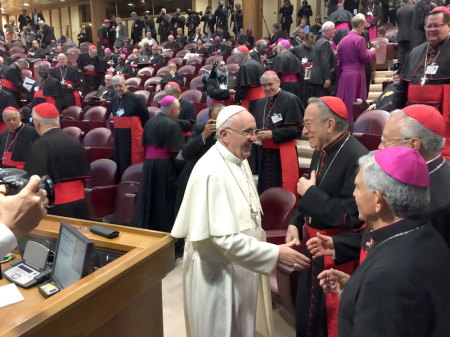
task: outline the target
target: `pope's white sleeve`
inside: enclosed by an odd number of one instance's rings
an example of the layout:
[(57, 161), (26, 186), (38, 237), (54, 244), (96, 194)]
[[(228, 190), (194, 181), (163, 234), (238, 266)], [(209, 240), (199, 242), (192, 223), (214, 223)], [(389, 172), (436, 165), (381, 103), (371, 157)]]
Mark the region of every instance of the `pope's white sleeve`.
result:
[(210, 239), (219, 251), (227, 258), (233, 262), (255, 272), (265, 274), (270, 274), (277, 262), (279, 254), (279, 247), (276, 245), (260, 241), (253, 237), (240, 233), (222, 236), (210, 236)]
[(3, 257), (17, 246), (17, 241), (14, 235), (11, 231), (7, 226), (0, 222), (0, 258), (4, 258)]

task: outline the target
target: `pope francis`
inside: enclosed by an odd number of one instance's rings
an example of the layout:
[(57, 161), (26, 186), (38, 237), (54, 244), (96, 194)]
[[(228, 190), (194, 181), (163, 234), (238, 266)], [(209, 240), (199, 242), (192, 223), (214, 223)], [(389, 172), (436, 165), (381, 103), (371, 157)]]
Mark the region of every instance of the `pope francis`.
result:
[(216, 123), (216, 135), (218, 142), (198, 161), (191, 174), (180, 210), (171, 234), (178, 238), (186, 238), (184, 257), (184, 297), (187, 334), (193, 337), (255, 337), (255, 328), (258, 290), (261, 274), (269, 274), (278, 262), (300, 269), (309, 267), (310, 260), (291, 248), (294, 242), (278, 246), (263, 242), (264, 233), (261, 227), (261, 208), (258, 195), (247, 160), (256, 137), (256, 124), (254, 118), (243, 106), (228, 106), (219, 113)]

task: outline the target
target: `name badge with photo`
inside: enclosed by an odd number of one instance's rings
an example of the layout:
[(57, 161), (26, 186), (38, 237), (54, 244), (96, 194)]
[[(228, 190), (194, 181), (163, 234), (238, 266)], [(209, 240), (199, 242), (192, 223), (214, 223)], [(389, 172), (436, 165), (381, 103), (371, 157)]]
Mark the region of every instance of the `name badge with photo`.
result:
[(430, 74), (432, 75), (436, 74), (437, 71), (439, 66), (437, 65), (431, 65), (427, 66), (426, 70), (426, 74)]
[(227, 89), (227, 85), (225, 84), (221, 84), (219, 85), (220, 89), (225, 90)]
[(119, 116), (121, 116), (125, 113), (124, 112), (123, 108), (119, 109), (118, 109), (116, 113), (118, 117)]
[(275, 124), (283, 120), (282, 116), (280, 115), (282, 114), (273, 114), (271, 117), (273, 123)]
[(303, 63), (301, 64), (306, 64), (308, 62), (308, 58), (307, 57), (303, 57), (301, 61)]

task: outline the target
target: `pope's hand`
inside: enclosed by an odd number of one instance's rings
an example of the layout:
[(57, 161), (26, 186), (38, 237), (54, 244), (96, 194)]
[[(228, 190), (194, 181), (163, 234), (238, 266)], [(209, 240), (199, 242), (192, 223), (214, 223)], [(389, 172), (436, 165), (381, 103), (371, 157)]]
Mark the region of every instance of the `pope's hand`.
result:
[(279, 262), (296, 270), (305, 269), (310, 267), (311, 260), (308, 257), (291, 248), (295, 245), (294, 241), (285, 244), (279, 245), (279, 256), (278, 260)]

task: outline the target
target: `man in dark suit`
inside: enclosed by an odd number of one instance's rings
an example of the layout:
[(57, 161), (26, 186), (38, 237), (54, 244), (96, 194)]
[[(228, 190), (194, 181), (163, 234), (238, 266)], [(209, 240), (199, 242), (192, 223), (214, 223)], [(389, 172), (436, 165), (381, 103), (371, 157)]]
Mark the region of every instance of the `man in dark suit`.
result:
[(93, 42), (92, 33), (92, 26), (90, 23), (88, 24), (84, 27), (86, 35), (86, 42), (90, 42), (91, 43)]
[(39, 24), (39, 28), (42, 30), (42, 34), (41, 47), (44, 48), (50, 44), (51, 40), (56, 40), (54, 33), (52, 28), (43, 21), (41, 20), (37, 23)]
[(312, 48), (313, 61), (313, 65), (310, 79), (310, 83), (312, 87), (312, 92), (313, 96), (320, 97), (322, 96), (333, 95), (337, 87), (336, 70), (336, 57), (331, 47), (330, 41), (333, 39), (336, 31), (334, 23), (327, 21), (322, 26), (322, 36)]
[(397, 43), (398, 41), (398, 62), (402, 63), (409, 54), (413, 46), (413, 41), (414, 35), (410, 33), (413, 23), (414, 9), (415, 5), (415, 0), (404, 0), (407, 2), (397, 9), (396, 13), (396, 17), (398, 28)]
[(34, 8), (34, 9), (31, 20), (33, 25), (37, 30), (39, 21), (44, 21), (45, 23), (45, 20), (42, 13), (40, 12), (38, 12), (37, 8)]
[(132, 31), (131, 32), (131, 37), (133, 41), (133, 44), (139, 43), (141, 41), (142, 37), (142, 33), (145, 27), (145, 25), (143, 21), (139, 18), (138, 18), (136, 13), (132, 11), (131, 16), (132, 20), (133, 19)]
[(27, 10), (23, 8), (21, 16), (20, 14), (18, 18), (19, 23), (19, 27), (20, 31), (22, 31), (24, 26), (25, 26), (32, 22), (30, 17), (27, 14)]

